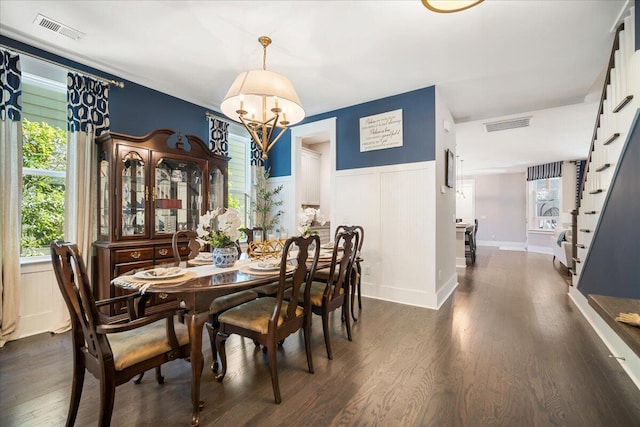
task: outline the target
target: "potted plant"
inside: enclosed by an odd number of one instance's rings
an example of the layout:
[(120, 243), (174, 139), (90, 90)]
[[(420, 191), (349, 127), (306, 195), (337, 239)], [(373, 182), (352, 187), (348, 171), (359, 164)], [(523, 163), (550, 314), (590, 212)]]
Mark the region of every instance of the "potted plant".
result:
[(212, 257), (214, 265), (217, 267), (224, 268), (233, 266), (238, 257), (238, 253), (236, 243), (239, 237), (239, 229), (241, 222), (238, 214), (235, 209), (228, 208), (228, 209), (221, 208), (213, 211), (208, 211), (199, 218), (199, 223), (196, 230), (200, 242), (210, 244), (213, 249)]
[(284, 187), (280, 185), (272, 189), (268, 189), (267, 182), (270, 173), (268, 169), (258, 170), (257, 175), (255, 197), (252, 201), (252, 210), (255, 214), (255, 226), (262, 228), (265, 237), (269, 231), (274, 231), (279, 223), (280, 217), (284, 212), (277, 208), (283, 204), (282, 200), (276, 199)]

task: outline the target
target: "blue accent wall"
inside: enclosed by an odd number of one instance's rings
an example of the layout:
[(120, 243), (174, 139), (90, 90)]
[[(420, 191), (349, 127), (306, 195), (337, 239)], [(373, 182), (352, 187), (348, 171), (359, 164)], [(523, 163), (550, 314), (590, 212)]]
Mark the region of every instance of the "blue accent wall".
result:
[(124, 89), (111, 85), (109, 97), (110, 127), (112, 131), (138, 136), (144, 135), (157, 128), (169, 128), (184, 135), (189, 134), (197, 136), (207, 143), (208, 139), (208, 126), (205, 113), (208, 109), (118, 77), (53, 54), (9, 38), (0, 35), (0, 43), (5, 45), (66, 66), (109, 79), (123, 81), (125, 85)]
[(638, 222), (640, 215), (640, 111), (637, 110), (635, 120), (635, 124), (631, 131), (625, 150), (621, 155), (619, 167), (612, 181), (612, 186), (604, 208), (597, 233), (593, 237), (591, 250), (583, 268), (578, 288), (585, 296), (591, 294), (640, 299), (640, 227)]
[[(310, 123), (329, 118), (336, 117), (336, 170), (342, 170), (418, 162), (435, 160), (435, 86), (425, 88), (327, 112), (306, 118), (301, 124)], [(360, 152), (359, 122), (360, 118), (395, 110), (402, 109), (403, 121), (403, 146), (380, 150)], [(268, 165), (271, 169), (271, 176), (287, 176), (291, 174), (291, 142), (290, 131), (287, 132), (269, 153), (269, 161)]]

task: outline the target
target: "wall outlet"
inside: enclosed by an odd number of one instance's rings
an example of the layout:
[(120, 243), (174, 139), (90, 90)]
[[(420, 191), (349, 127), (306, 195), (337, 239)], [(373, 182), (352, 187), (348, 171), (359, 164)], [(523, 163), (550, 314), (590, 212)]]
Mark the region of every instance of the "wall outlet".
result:
[(365, 266), (363, 270), (365, 276), (366, 275), (370, 275), (371, 273), (370, 267), (366, 266)]

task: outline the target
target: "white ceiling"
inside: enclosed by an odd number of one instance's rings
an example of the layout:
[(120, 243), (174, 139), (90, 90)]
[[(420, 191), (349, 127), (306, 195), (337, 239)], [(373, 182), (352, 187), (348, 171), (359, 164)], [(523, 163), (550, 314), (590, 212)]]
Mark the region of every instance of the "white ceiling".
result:
[[(263, 34), (274, 39), (268, 50), (267, 68), (291, 78), (308, 116), (436, 84), (439, 93), (458, 124), (582, 103), (587, 95), (599, 91), (616, 24), (622, 11), (630, 6), (628, 0), (487, 0), (472, 9), (452, 14), (436, 14), (424, 8), (419, 0), (393, 1), (4, 1), (0, 2), (0, 34), (211, 109), (216, 110), (238, 72), (261, 67), (262, 49), (256, 39)], [(75, 41), (35, 25), (33, 21), (38, 13), (85, 33), (81, 39)], [(475, 141), (464, 141), (464, 130), (458, 139), (460, 151)], [(538, 139), (537, 152), (556, 148)], [(482, 168), (501, 169), (501, 164), (486, 165)], [(590, 143), (582, 141), (584, 157)], [(593, 127), (595, 108), (589, 126)]]

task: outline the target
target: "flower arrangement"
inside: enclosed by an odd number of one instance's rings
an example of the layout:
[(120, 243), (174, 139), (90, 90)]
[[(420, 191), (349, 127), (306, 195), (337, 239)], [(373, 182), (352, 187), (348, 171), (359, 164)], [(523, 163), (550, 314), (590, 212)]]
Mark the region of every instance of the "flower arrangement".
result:
[(301, 208), (298, 214), (298, 230), (302, 236), (307, 236), (313, 234), (318, 234), (310, 228), (314, 221), (316, 221), (322, 225), (327, 221), (321, 213), (319, 209), (308, 207), (306, 208)]
[(200, 216), (196, 232), (201, 243), (208, 243), (214, 248), (221, 248), (234, 247), (236, 240), (238, 240), (240, 233), (238, 229), (241, 225), (241, 221), (236, 210), (229, 208), (222, 208), (211, 211), (207, 211), (204, 215)]

